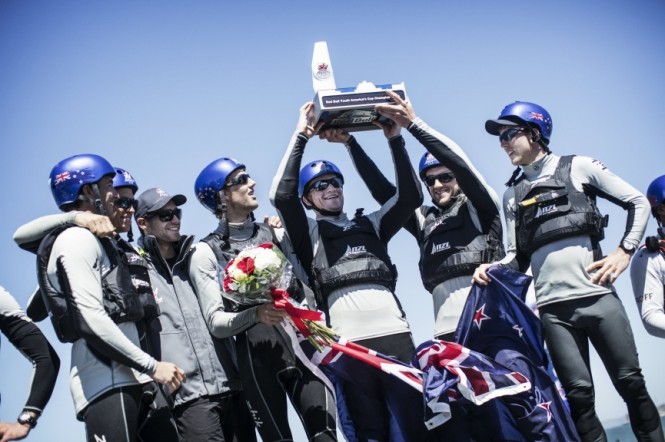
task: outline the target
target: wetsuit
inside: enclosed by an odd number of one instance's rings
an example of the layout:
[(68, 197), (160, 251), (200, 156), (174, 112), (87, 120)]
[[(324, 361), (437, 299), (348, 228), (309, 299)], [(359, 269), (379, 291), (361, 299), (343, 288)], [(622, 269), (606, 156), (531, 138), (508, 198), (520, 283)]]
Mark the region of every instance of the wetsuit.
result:
[[(52, 245), (45, 271), (49, 284), (54, 290), (62, 292), (61, 281), (67, 281), (76, 310), (72, 310), (77, 324), (76, 329), (81, 337), (72, 344), (70, 383), (78, 419), (85, 421), (87, 440), (95, 441), (105, 437), (109, 440), (144, 441), (178, 441), (178, 435), (163, 390), (146, 374), (154, 372), (156, 361), (150, 353), (145, 333), (140, 333), (135, 322), (114, 323), (107, 310), (104, 287), (114, 281), (103, 281), (119, 268), (111, 268), (111, 262), (126, 262), (118, 255), (110, 259), (106, 252), (112, 250), (119, 254), (132, 247), (118, 239), (115, 247), (105, 246), (86, 229), (71, 227), (59, 233)], [(40, 218), (22, 226), (15, 232), (14, 239), (20, 247), (34, 252), (44, 236), (73, 222), (77, 212), (69, 212)], [(28, 311), (44, 318), (43, 304), (39, 295), (32, 298)], [(132, 275), (132, 281), (140, 297), (145, 293), (143, 275)]]
[[(409, 132), (444, 166), (448, 167), (455, 177), (462, 193), (452, 199), (446, 207), (424, 205), (417, 209), (404, 227), (415, 237), (421, 252), (421, 276), (428, 290), (432, 293), (435, 320), (434, 337), (451, 341), (471, 286), (471, 276), (478, 264), (497, 261), (504, 256), (499, 199), (495, 192), (473, 166), (463, 150), (452, 140), (434, 130), (417, 117), (408, 127)], [(346, 145), (357, 169), (362, 172), (361, 176), (378, 203), (384, 203), (395, 193), (395, 188), (385, 177), (352, 136)]]
[[(332, 255), (348, 245), (348, 254), (341, 258), (348, 258), (352, 268), (354, 263), (352, 254), (365, 248), (363, 244), (346, 244), (352, 235), (358, 241), (365, 240), (375, 248), (377, 240), (383, 244), (384, 252), (390, 238), (402, 227), (410, 215), (422, 202), (422, 193), (412, 168), (401, 136), (394, 137), (389, 143), (395, 166), (397, 179), (397, 192), (378, 211), (362, 216), (362, 222), (347, 218), (345, 212), (335, 216), (320, 216), (316, 220), (308, 218), (298, 196), (298, 182), (303, 152), (308, 139), (302, 134), (295, 133), (290, 143), (272, 185), (271, 201), (277, 210), (303, 268), (308, 271), (311, 281), (316, 281), (315, 270), (325, 270), (328, 265), (338, 264), (342, 259)], [(356, 272), (357, 282), (351, 280), (327, 293), (319, 293), (319, 307), (328, 312), (330, 324), (339, 335), (372, 349), (395, 357), (407, 363), (415, 349), (407, 321), (394, 292), (384, 282), (374, 282), (363, 279), (362, 272)], [(360, 440), (389, 440), (389, 425), (390, 415), (385, 398), (378, 400), (367, 395), (358, 388), (342, 382), (350, 415)], [(411, 429), (423, 440), (423, 435), (418, 433), (424, 426), (421, 406), (416, 404)], [(334, 244), (330, 236), (322, 236), (321, 230), (324, 234), (335, 233)], [(350, 236), (338, 234), (346, 229)], [(367, 232), (366, 225), (370, 225), (372, 232)], [(333, 257), (336, 262), (327, 262)]]
[(70, 381), (77, 417), (85, 422), (88, 441), (93, 441), (101, 439), (135, 441), (141, 426), (149, 411), (148, 405), (143, 403), (142, 398), (145, 386), (153, 385), (148, 373), (154, 373), (156, 365), (155, 359), (140, 349), (139, 335), (135, 323), (131, 322), (114, 323), (104, 309), (102, 275), (110, 270), (110, 262), (105, 250), (98, 239), (86, 229), (73, 227), (62, 232), (54, 242), (47, 270), (50, 283), (58, 290), (63, 290), (60, 284), (62, 273), (58, 271), (56, 263), (61, 264), (71, 289), (71, 296), (77, 307), (78, 328), (82, 337), (72, 344)]
[[(523, 168), (524, 180), (506, 190), (503, 200), (506, 223), (507, 255), (502, 264), (516, 268), (531, 264), (534, 277), (536, 298), (544, 328), (546, 341), (555, 368), (565, 390), (575, 425), (583, 440), (605, 440), (605, 434), (594, 408), (594, 391), (589, 362), (589, 340), (599, 354), (616, 389), (626, 403), (634, 432), (645, 440), (660, 431), (660, 436), (650, 440), (662, 440), (662, 431), (657, 410), (648, 394), (640, 368), (632, 330), (624, 308), (613, 286), (602, 286), (591, 282), (586, 268), (600, 257), (599, 241), (588, 234), (572, 235), (563, 228), (559, 238), (554, 237), (528, 254), (520, 250), (516, 237), (529, 237), (529, 232), (521, 229), (528, 229), (529, 223), (520, 225), (515, 194), (520, 185), (530, 187), (554, 178), (560, 158), (551, 153)], [(574, 191), (592, 197), (596, 195), (607, 199), (628, 211), (626, 227), (621, 243), (637, 246), (644, 232), (649, 214), (648, 201), (638, 191), (608, 170), (602, 163), (587, 157), (576, 156), (572, 160), (569, 173), (564, 178), (572, 183), (568, 194)], [(545, 217), (556, 216), (556, 212), (549, 212)]]
[[(288, 419), (287, 396), (300, 420), (310, 441), (336, 441), (336, 421), (334, 396), (328, 387), (296, 356), (294, 346), (281, 324), (272, 326), (257, 322), (256, 307), (241, 308), (236, 312), (226, 308), (220, 293), (219, 273), (240, 250), (266, 242), (276, 243), (290, 261), (296, 263), (288, 238), (281, 229), (271, 229), (248, 218), (245, 223), (229, 224), (229, 239), (225, 246), (221, 239), (223, 227), (219, 226), (210, 236), (197, 244), (191, 260), (189, 274), (210, 331), (215, 337), (222, 338), (236, 335), (239, 371), (243, 382), (244, 392), (251, 409), (256, 426), (263, 441), (293, 441)], [(301, 273), (296, 265), (296, 274)]]

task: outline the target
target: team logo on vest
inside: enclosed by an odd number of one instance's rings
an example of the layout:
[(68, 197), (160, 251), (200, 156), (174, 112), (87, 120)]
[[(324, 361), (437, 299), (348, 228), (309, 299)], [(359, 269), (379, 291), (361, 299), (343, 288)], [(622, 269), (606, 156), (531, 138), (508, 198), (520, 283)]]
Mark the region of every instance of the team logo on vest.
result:
[(361, 245), (359, 246), (347, 246), (347, 250), (345, 252), (345, 256), (353, 254), (365, 253), (366, 249), (365, 245)]
[(442, 242), (444, 243), (437, 244), (433, 244), (432, 247), (431, 254), (435, 254), (440, 252), (446, 250), (450, 249), (450, 242)]
[(352, 229), (356, 227), (356, 223), (353, 221), (352, 221), (348, 223), (343, 227), (343, 231), (345, 232)]
[(556, 204), (552, 204), (547, 206), (539, 207), (535, 217), (536, 218), (547, 215), (554, 212), (558, 211), (557, 206)]
[(448, 214), (437, 217), (434, 221), (429, 227), (428, 225), (427, 232), (425, 233), (429, 234), (446, 221), (450, 216), (449, 214)]

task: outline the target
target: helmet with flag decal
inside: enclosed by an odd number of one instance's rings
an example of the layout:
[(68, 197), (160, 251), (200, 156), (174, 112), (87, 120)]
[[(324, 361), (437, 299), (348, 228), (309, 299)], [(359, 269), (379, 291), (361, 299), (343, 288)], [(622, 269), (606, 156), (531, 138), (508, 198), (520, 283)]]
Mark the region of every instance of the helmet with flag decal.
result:
[(245, 165), (231, 158), (224, 157), (213, 161), (202, 170), (195, 181), (195, 193), (200, 203), (211, 212), (216, 213), (217, 209), (216, 194), (223, 189), (229, 176), (237, 169), (245, 169)]
[(115, 168), (116, 174), (114, 177), (113, 183), (113, 187), (117, 189), (125, 187), (132, 189), (134, 193), (138, 193), (138, 186), (136, 181), (130, 173), (126, 170), (122, 168), (117, 167)]
[(299, 175), (299, 187), (298, 191), (300, 198), (304, 195), (308, 189), (309, 184), (319, 177), (328, 174), (332, 174), (338, 176), (344, 183), (344, 178), (339, 168), (332, 162), (324, 160), (317, 160), (309, 163), (302, 168)]
[(552, 132), (552, 120), (548, 111), (541, 106), (530, 102), (516, 101), (504, 107), (497, 120), (487, 120), (485, 124), (486, 131), (493, 135), (498, 135), (502, 126), (531, 126), (539, 129), (540, 133), (540, 137), (544, 144), (548, 146)]
[(100, 156), (93, 154), (79, 154), (65, 159), (56, 164), (52, 169), (49, 176), (49, 183), (53, 197), (58, 207), (62, 209), (65, 205), (75, 202), (78, 198), (81, 189), (84, 185), (96, 183), (108, 174), (114, 176), (116, 172), (112, 165), (105, 159)]

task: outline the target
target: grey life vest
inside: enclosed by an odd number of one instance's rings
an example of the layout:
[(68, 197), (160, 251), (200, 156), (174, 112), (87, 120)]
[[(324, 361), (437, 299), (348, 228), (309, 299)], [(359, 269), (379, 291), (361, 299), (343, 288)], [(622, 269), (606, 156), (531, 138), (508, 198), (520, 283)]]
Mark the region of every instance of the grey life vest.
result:
[(442, 214), (440, 209), (436, 207), (430, 207), (426, 213), (423, 228), (419, 242), (420, 246), (420, 256), (419, 267), (423, 284), (428, 291), (432, 292), (436, 286), (445, 281), (458, 276), (471, 275), (478, 265), (497, 261), (505, 256), (503, 245), (499, 239), (491, 235), (484, 234), (477, 229), (472, 221), (467, 202), (465, 201), (453, 206), (449, 212)]
[(517, 248), (519, 252), (528, 256), (541, 246), (563, 238), (581, 235), (589, 235), (596, 245), (604, 238), (604, 229), (607, 225), (608, 217), (601, 214), (596, 205), (596, 196), (590, 187), (583, 192), (576, 190), (570, 178), (571, 167), (573, 156), (562, 156), (552, 177), (544, 181), (533, 184), (529, 184), (526, 180), (520, 180), (515, 186), (515, 200), (517, 204), (516, 223), (516, 232)]
[[(149, 279), (147, 262), (127, 244), (120, 245), (121, 239), (99, 238), (111, 264), (110, 268), (102, 277), (103, 304), (106, 312), (115, 323), (136, 322), (142, 319), (152, 319), (159, 315), (159, 309), (154, 299)], [(48, 277), (47, 268), (53, 245), (58, 235), (73, 225), (67, 225), (52, 231), (42, 241), (37, 252), (37, 270), (41, 299), (51, 319), (57, 338), (62, 342), (74, 342), (80, 338), (80, 314), (77, 306), (72, 297), (72, 291), (66, 271), (60, 258), (56, 261), (57, 276), (60, 286), (60, 291), (52, 285)]]
[(338, 288), (361, 283), (372, 283), (383, 285), (394, 293), (397, 276), (397, 272), (388, 255), (386, 244), (380, 239), (370, 221), (366, 216), (356, 216), (349, 225), (341, 227), (324, 220), (318, 221), (318, 227), (320, 242), (314, 258), (312, 271), (318, 299), (321, 308), (325, 308), (327, 298), (331, 292)]
[[(215, 254), (218, 263), (221, 269), (225, 268), (229, 261), (234, 258), (243, 250), (265, 243), (271, 243), (279, 247), (279, 243), (271, 226), (263, 223), (254, 223), (254, 231), (251, 237), (245, 240), (239, 240), (232, 238), (224, 239), (217, 233), (212, 233), (201, 240), (209, 245)], [(290, 295), (298, 301), (302, 301), (304, 294), (301, 283), (293, 276), (290, 286), (286, 288)], [(240, 306), (224, 297), (224, 307), (230, 311), (238, 311), (252, 306)]]

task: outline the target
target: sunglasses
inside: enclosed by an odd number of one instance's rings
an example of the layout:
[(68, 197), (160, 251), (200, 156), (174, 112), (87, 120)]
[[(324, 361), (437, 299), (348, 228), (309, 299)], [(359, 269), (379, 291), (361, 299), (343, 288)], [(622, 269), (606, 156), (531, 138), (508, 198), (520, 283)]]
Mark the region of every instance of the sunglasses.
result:
[(308, 191), (314, 190), (319, 191), (323, 191), (327, 189), (330, 184), (336, 189), (342, 187), (343, 183), (341, 179), (337, 177), (333, 177), (333, 178), (318, 180), (310, 186)]
[(153, 212), (146, 215), (145, 218), (152, 218), (156, 216), (159, 217), (160, 221), (165, 222), (169, 222), (173, 220), (174, 216), (181, 220), (182, 220), (182, 209), (177, 208), (175, 209), (162, 210), (157, 212)]
[(250, 179), (250, 175), (245, 173), (246, 174), (240, 174), (229, 180), (225, 187), (230, 187), (238, 185), (242, 185), (247, 184), (248, 180)]
[(526, 130), (524, 129), (526, 128), (518, 127), (514, 127), (516, 128), (511, 128), (505, 131), (499, 135), (499, 138), (500, 142), (508, 142), (512, 140), (514, 138), (520, 133)]
[(429, 175), (425, 176), (424, 180), (426, 184), (430, 187), (434, 186), (437, 180), (442, 183), (447, 183), (451, 181), (455, 178), (454, 174), (450, 172), (446, 172), (436, 175)]
[(117, 207), (124, 210), (129, 210), (131, 206), (134, 210), (137, 210), (138, 206), (138, 200), (132, 198), (124, 197), (119, 197), (114, 203), (116, 207)]

